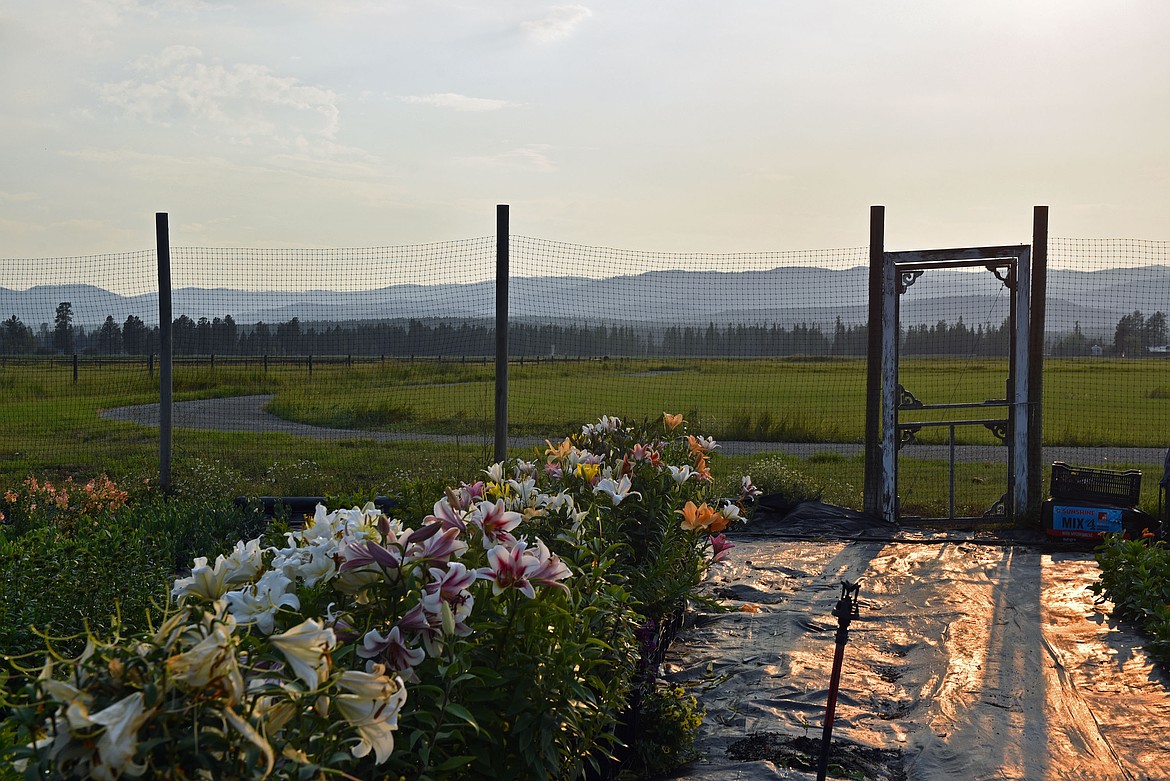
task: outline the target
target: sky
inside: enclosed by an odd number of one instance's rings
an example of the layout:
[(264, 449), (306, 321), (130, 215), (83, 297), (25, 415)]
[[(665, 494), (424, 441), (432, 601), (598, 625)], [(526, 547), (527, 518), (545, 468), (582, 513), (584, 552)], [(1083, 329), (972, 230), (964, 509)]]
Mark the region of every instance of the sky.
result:
[(0, 259), (82, 256), (153, 248), (155, 212), (168, 212), (172, 244), (188, 246), (262, 248), (367, 247), (439, 242), (494, 234), (496, 204), (509, 203), (512, 233), (575, 244), (664, 252), (756, 252), (865, 246), (871, 204), (885, 205), (888, 250), (1029, 243), (1033, 205), (1049, 205), (1052, 236), (1170, 240), (1170, 4), (1162, 0), (984, 0), (966, 3), (937, 0), (587, 0), (583, 2), (336, 0), (7, 0), (0, 8), (0, 150)]

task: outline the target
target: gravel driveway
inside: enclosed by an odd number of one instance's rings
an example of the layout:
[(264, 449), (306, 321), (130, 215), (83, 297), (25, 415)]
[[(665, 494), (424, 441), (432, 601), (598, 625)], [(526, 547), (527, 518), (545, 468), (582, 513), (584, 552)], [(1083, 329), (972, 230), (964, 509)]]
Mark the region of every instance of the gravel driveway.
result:
[[(273, 395), (254, 395), (181, 402), (174, 403), (174, 427), (186, 429), (289, 434), (318, 439), (372, 439), (376, 441), (396, 441), (465, 442), (479, 438), (474, 434), (442, 434), (339, 429), (308, 425), (282, 419), (263, 409)], [(1045, 447), (1044, 462), (1058, 461), (1085, 466), (1104, 466), (1120, 464), (1157, 464), (1163, 462), (1166, 451), (1160, 448), (1072, 447)], [(744, 455), (773, 452), (804, 457), (819, 453), (836, 453), (847, 456), (862, 453), (863, 445), (851, 443), (788, 443), (745, 441), (720, 441), (722, 452), (731, 455)], [(159, 404), (147, 404), (102, 410), (99, 414), (104, 418), (158, 427), (159, 423)], [(956, 446), (956, 461), (975, 463), (1002, 461), (1007, 456), (1003, 449), (989, 446)], [(949, 447), (936, 445), (912, 445), (902, 452), (905, 456), (929, 460), (948, 460)], [(508, 444), (521, 447), (531, 447), (543, 444), (545, 437), (513, 437)]]

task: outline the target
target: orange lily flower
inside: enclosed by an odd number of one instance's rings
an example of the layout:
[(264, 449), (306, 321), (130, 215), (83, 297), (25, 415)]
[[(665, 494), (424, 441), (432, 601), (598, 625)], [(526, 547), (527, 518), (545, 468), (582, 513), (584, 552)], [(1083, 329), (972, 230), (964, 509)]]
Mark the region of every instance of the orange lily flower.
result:
[(712, 476), (711, 475), (708, 462), (704, 455), (699, 455), (696, 464), (695, 470), (701, 480), (710, 480)]
[(545, 440), (548, 447), (545, 452), (546, 455), (557, 460), (564, 460), (572, 449), (572, 444), (569, 438), (566, 437), (562, 443), (557, 446), (553, 446), (549, 440)]
[(696, 455), (701, 455), (708, 451), (706, 447), (700, 442), (696, 436), (692, 435), (687, 435), (686, 439), (687, 439), (690, 452)]
[(696, 506), (693, 501), (688, 501), (682, 510), (674, 511), (683, 516), (682, 528), (689, 531), (699, 531), (718, 532), (723, 530), (728, 524), (728, 520), (705, 503)]
[(682, 414), (672, 414), (664, 412), (663, 415), (665, 425), (669, 430), (673, 430), (683, 423), (685, 422)]

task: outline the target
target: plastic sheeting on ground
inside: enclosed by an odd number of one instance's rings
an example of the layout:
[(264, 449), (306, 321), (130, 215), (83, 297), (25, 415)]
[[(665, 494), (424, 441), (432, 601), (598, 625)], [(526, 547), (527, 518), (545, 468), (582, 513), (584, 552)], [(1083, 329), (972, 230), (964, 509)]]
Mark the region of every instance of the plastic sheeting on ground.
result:
[[(856, 516), (852, 536), (899, 534), (906, 542), (807, 540), (769, 537), (795, 531), (776, 523), (749, 524), (749, 533), (736, 536), (730, 560), (714, 567), (705, 587), (734, 611), (694, 615), (663, 665), (668, 679), (685, 683), (708, 711), (697, 746), (704, 756), (675, 777), (685, 780), (810, 778), (813, 774), (783, 768), (773, 761), (736, 761), (727, 756), (728, 745), (762, 733), (820, 738), (832, 661), (836, 620), (831, 614), (843, 579), (861, 580), (860, 616), (850, 627), (833, 738), (838, 741), (900, 751), (906, 779), (987, 779), (1170, 779), (1170, 678), (1147, 659), (1135, 630), (1110, 619), (1109, 604), (1096, 605), (1088, 587), (1098, 576), (1091, 553), (1053, 550), (1052, 546), (980, 544), (970, 535), (867, 528), (865, 517)], [(841, 516), (836, 531), (851, 534)]]

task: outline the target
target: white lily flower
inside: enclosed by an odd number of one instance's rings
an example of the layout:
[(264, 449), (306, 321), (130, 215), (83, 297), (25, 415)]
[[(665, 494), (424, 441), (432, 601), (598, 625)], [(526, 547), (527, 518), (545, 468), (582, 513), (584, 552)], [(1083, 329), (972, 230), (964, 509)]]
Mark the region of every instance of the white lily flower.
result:
[(535, 478), (529, 477), (522, 480), (508, 480), (507, 483), (517, 494), (518, 502), (520, 506), (525, 507), (530, 506), (533, 498), (536, 494), (535, 485)]
[(225, 586), (231, 586), (252, 581), (259, 575), (263, 568), (263, 559), (266, 548), (261, 547), (261, 538), (256, 538), (246, 542), (242, 541), (237, 542), (235, 548), (228, 556), (217, 559), (216, 568), (223, 568)]
[(312, 543), (304, 547), (283, 548), (277, 551), (272, 563), (273, 569), (279, 569), (291, 580), (295, 582), (298, 578), (303, 581), (304, 585), (310, 588), (320, 582), (327, 582), (335, 576), (337, 571), (334, 556), (340, 548), (338, 542), (334, 537), (318, 538)]
[(205, 621), (211, 624), (192, 631), (207, 632), (186, 651), (169, 658), (166, 663), (170, 677), (194, 690), (203, 689), (214, 684), (223, 691), (230, 703), (238, 702), (242, 697), (244, 686), (231, 636), (236, 623), (231, 615), (224, 616), (222, 620), (213, 620), (210, 614), (205, 614)]
[(338, 687), (356, 696), (374, 699), (389, 699), (399, 688), (391, 677), (386, 674), (384, 665), (375, 664), (370, 672), (363, 672), (355, 670), (349, 670), (342, 672), (337, 681)]
[(358, 604), (365, 604), (369, 603), (368, 587), (385, 579), (383, 572), (373, 566), (355, 569), (344, 569), (332, 580), (332, 587), (339, 592), (348, 595), (354, 595)]
[(596, 424), (587, 424), (582, 427), (582, 434), (586, 436), (590, 436), (612, 432), (619, 430), (622, 424), (621, 419), (616, 417), (602, 416)]
[(696, 473), (688, 464), (681, 467), (667, 466), (675, 483), (681, 486)]
[(230, 611), (240, 624), (255, 624), (261, 633), (268, 635), (274, 630), (275, 614), (282, 606), (298, 610), (300, 606), (298, 597), (292, 592), (293, 582), (281, 570), (268, 570), (257, 583), (240, 590), (227, 592), (224, 596)]
[(503, 483), (505, 481), (504, 462), (493, 463), (488, 469), (482, 471), (488, 476), (488, 477), (491, 482), (499, 484)]
[(719, 448), (720, 446), (713, 437), (696, 436), (695, 439), (697, 445), (707, 452), (713, 451)]
[(329, 513), (324, 505), (317, 504), (312, 518), (307, 518), (305, 523), (299, 534), (300, 538), (308, 542), (335, 536), (336, 528), (337, 512)]
[(176, 580), (172, 589), (172, 595), (179, 600), (188, 595), (193, 595), (212, 600), (219, 599), (227, 590), (226, 578), (227, 572), (224, 566), (224, 560), (221, 555), (216, 561), (215, 565), (208, 565), (207, 557), (198, 557), (194, 559), (194, 565), (190, 576)]
[(90, 715), (84, 704), (77, 702), (70, 705), (66, 712), (66, 719), (71, 737), (86, 743), (92, 741), (95, 728), (103, 728), (92, 750), (84, 750), (71, 739), (62, 744), (63, 735), (58, 734), (51, 753), (64, 756), (77, 755), (81, 762), (74, 768), (74, 772), (81, 771), (81, 776), (102, 781), (115, 781), (123, 775), (140, 776), (147, 770), (146, 766), (132, 761), (137, 749), (137, 733), (152, 713), (146, 710), (143, 692), (135, 692), (94, 714)]
[(281, 634), (273, 635), (268, 639), (288, 661), (297, 677), (304, 682), (309, 690), (317, 689), (328, 679), (330, 664), (330, 652), (336, 647), (337, 641), (333, 629), (326, 627), (314, 619), (309, 619)]
[(337, 574), (337, 565), (334, 557), (339, 547), (336, 541), (330, 541), (311, 547), (309, 560), (303, 565), (299, 573), (307, 587), (312, 587), (319, 583), (331, 580)]
[(594, 494), (603, 493), (610, 496), (613, 506), (618, 506), (623, 500), (632, 495), (641, 498), (640, 492), (632, 491), (632, 483), (629, 475), (624, 475), (617, 483), (611, 477), (602, 478), (594, 488)]
[(398, 725), (398, 717), (406, 698), (406, 691), (401, 678), (385, 675), (382, 665), (374, 665), (371, 673), (348, 671), (338, 678), (338, 686), (347, 692), (334, 697), (334, 701), (342, 717), (357, 730), (360, 740), (351, 750), (355, 757), (363, 757), (374, 751), (376, 764), (382, 764), (391, 756), (394, 746), (393, 734)]

